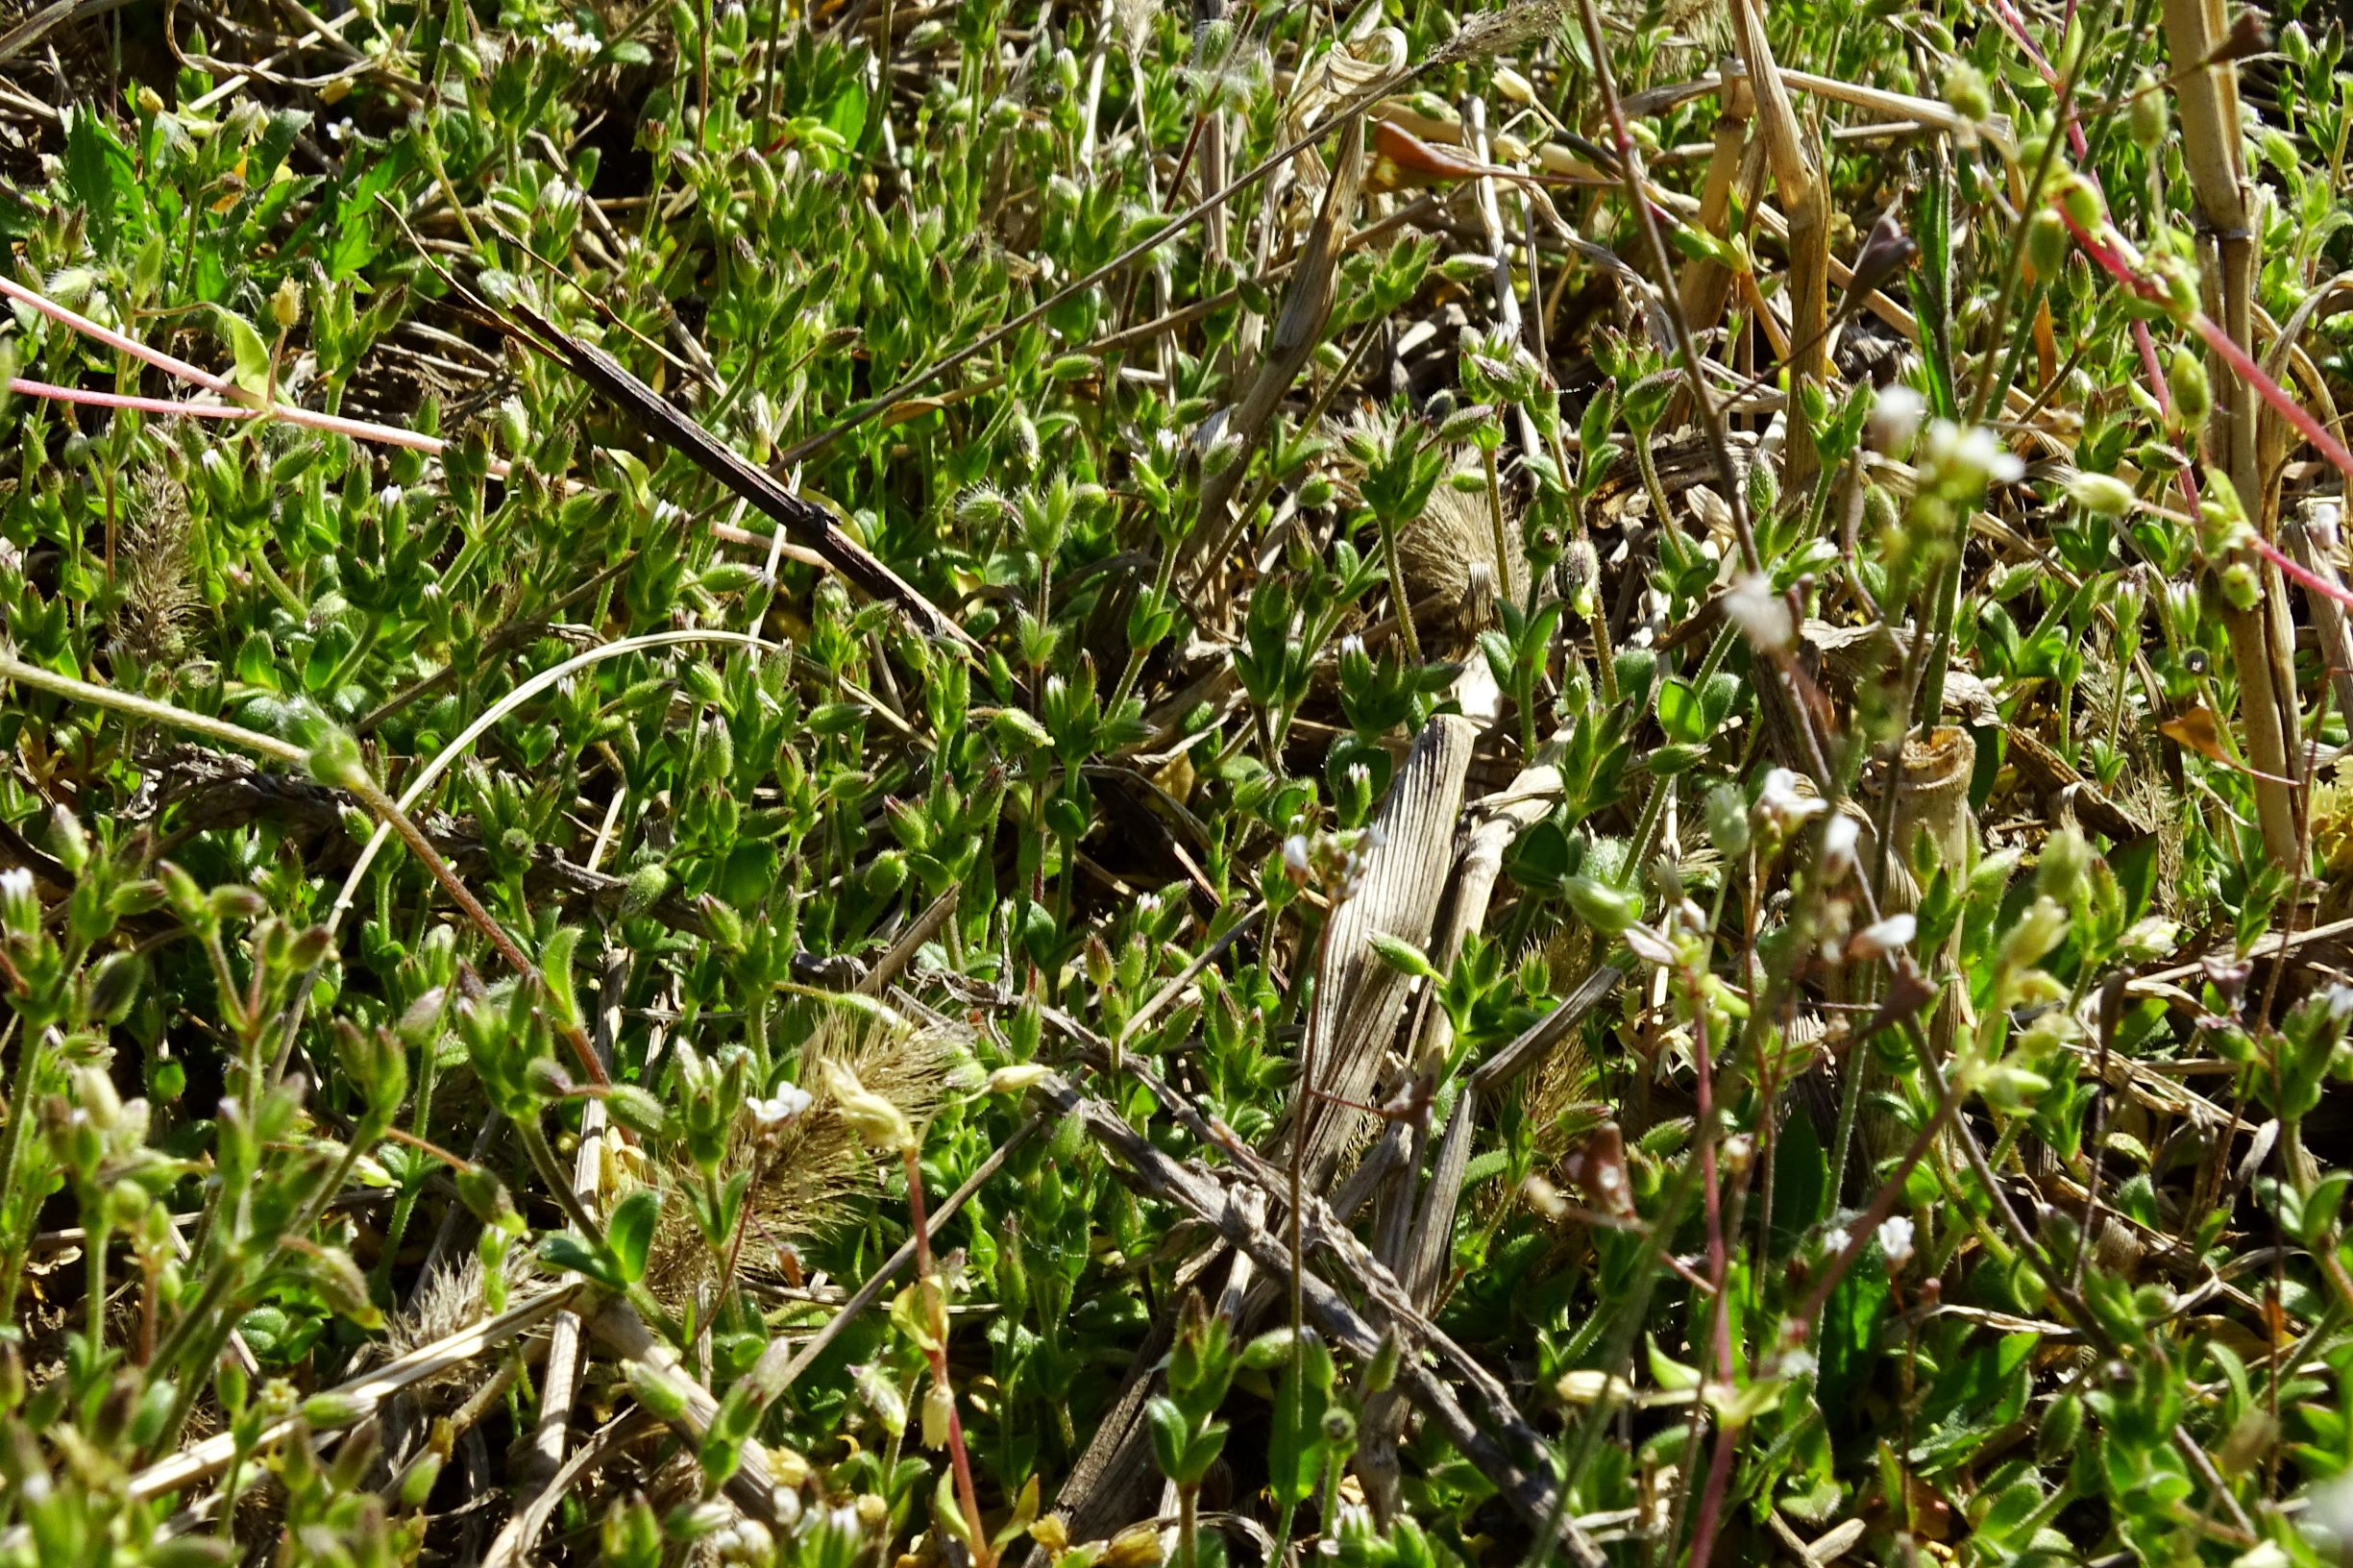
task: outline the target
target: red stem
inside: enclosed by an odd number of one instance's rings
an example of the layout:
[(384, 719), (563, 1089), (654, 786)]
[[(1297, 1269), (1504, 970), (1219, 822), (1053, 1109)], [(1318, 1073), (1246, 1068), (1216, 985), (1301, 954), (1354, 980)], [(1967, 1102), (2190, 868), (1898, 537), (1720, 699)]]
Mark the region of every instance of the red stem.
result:
[(931, 1340), (926, 1352), (935, 1384), (949, 1391), (947, 1442), (958, 1496), (970, 1538), (971, 1555), (976, 1568), (993, 1568), (994, 1556), (984, 1529), (960, 1417), (954, 1402), (945, 1343), (947, 1316), (931, 1251), (926, 1207), (918, 1152), (912, 1147), (902, 1151), (906, 1170), (918, 1272), (925, 1297), (927, 1332)]
[[(1704, 998), (1693, 986), (1694, 1065), (1697, 1080), (1695, 1111), (1700, 1136), (1705, 1219), (1712, 1289), (1713, 1349), (1716, 1378), (1728, 1392), (1735, 1375), (1728, 1319), (1728, 1262), (1722, 1225), (1712, 1099), (1713, 1071)], [(1692, 1568), (1708, 1568), (1719, 1514), (1728, 1479), (1734, 1434), (1731, 1423), (1719, 1410), (1716, 1425), (1716, 1439), (1693, 1536)]]
[(2348, 606), (2353, 606), (2353, 592), (2341, 584), (2331, 582), (2305, 568), (2292, 557), (2257, 534), (2252, 541), (2252, 548), (2286, 576), (2310, 590)]

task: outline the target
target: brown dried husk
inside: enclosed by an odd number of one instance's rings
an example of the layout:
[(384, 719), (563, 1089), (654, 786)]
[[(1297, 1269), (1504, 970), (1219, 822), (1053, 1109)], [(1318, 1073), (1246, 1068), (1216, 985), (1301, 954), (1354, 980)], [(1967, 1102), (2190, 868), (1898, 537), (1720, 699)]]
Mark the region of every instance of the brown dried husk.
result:
[[(774, 1249), (790, 1241), (821, 1237), (846, 1221), (852, 1194), (874, 1184), (881, 1157), (867, 1149), (822, 1088), (821, 1061), (843, 1062), (865, 1088), (895, 1104), (919, 1129), (935, 1114), (951, 1077), (968, 1056), (963, 1039), (951, 1027), (933, 1025), (910, 1030), (833, 1022), (804, 1044), (795, 1074), (818, 1098), (772, 1138), (740, 1127), (717, 1174), (723, 1184), (747, 1167), (755, 1173), (745, 1203), (746, 1240), (738, 1266), (753, 1278), (777, 1275)], [(680, 1301), (715, 1277), (718, 1265), (683, 1200), (666, 1203), (649, 1262), (647, 1284), (659, 1300)], [(676, 1163), (665, 1174), (665, 1186), (700, 1180), (691, 1168)]]

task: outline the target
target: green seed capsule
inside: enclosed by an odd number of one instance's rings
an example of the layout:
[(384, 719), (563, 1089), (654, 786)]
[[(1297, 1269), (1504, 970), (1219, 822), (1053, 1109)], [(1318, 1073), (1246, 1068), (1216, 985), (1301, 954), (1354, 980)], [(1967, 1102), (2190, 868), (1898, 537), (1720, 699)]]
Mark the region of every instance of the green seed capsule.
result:
[(2064, 263), (2071, 238), (2064, 222), (2055, 211), (2046, 208), (2037, 212), (2029, 223), (2026, 233), (2026, 254), (2037, 277), (2047, 281), (2055, 277)]
[(2038, 1458), (2045, 1463), (2053, 1463), (2072, 1451), (2082, 1432), (2083, 1409), (2081, 1397), (2070, 1391), (2054, 1398), (2047, 1409), (2037, 1434), (2036, 1446)]
[(2106, 220), (2099, 192), (2089, 181), (2071, 173), (2065, 177), (2058, 192), (2058, 201), (2069, 218), (2081, 230), (2096, 232)]
[(1990, 116), (1993, 110), (1990, 84), (1982, 71), (1967, 61), (1956, 61), (1948, 72), (1943, 83), (1943, 95), (1948, 105), (1957, 113), (1971, 120), (1982, 120)]
[(2166, 139), (2169, 118), (2167, 101), (2152, 75), (2143, 71), (2128, 110), (2129, 133), (2134, 143), (2145, 151), (2153, 151)]
[(2202, 358), (2186, 345), (2175, 349), (2168, 371), (2175, 422), (2185, 433), (2194, 436), (2202, 431), (2212, 409), (2213, 400), (2212, 386)]

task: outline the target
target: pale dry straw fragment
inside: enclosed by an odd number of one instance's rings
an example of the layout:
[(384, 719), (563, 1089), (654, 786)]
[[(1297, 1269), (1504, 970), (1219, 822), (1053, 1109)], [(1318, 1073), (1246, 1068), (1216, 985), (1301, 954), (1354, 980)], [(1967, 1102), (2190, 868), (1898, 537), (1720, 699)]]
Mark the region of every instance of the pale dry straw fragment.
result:
[(141, 469), (134, 486), (120, 571), (124, 596), (113, 617), (112, 633), (138, 658), (153, 665), (174, 661), (185, 646), (186, 634), (201, 602), (189, 580), (189, 551), (192, 524), (184, 488), (158, 464)]

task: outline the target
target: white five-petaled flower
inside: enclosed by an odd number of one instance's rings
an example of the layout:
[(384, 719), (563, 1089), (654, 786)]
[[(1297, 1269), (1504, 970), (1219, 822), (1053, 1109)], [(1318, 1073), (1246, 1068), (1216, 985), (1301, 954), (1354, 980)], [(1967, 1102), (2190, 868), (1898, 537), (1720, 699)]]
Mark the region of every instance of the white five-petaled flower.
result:
[(1854, 868), (1856, 848), (1859, 841), (1859, 824), (1851, 817), (1841, 815), (1833, 817), (1826, 825), (1824, 836), (1823, 870), (1826, 877), (1834, 883)]
[(745, 1101), (745, 1111), (750, 1117), (756, 1130), (763, 1136), (772, 1134), (807, 1110), (813, 1102), (813, 1096), (805, 1090), (788, 1082), (780, 1084), (774, 1093), (767, 1097), (751, 1096)]
[(1900, 1215), (1891, 1215), (1878, 1226), (1876, 1236), (1890, 1269), (1899, 1270), (1907, 1264), (1913, 1255), (1915, 1239), (1915, 1227), (1909, 1218)]
[(1998, 437), (1985, 427), (1973, 426), (1965, 429), (1942, 418), (1929, 424), (1924, 464), (1954, 481), (1973, 486), (2018, 480), (2025, 472), (2022, 460), (2003, 447)]
[(1798, 790), (1798, 775), (1786, 768), (1774, 768), (1768, 772), (1755, 807), (1760, 818), (1785, 835), (1793, 832), (1811, 817), (1825, 809), (1825, 803), (1818, 797), (1802, 794)]
[(1926, 404), (1921, 393), (1906, 385), (1895, 383), (1880, 390), (1875, 402), (1868, 428), (1868, 436), (1872, 449), (1899, 459), (1907, 453), (1924, 415)]

